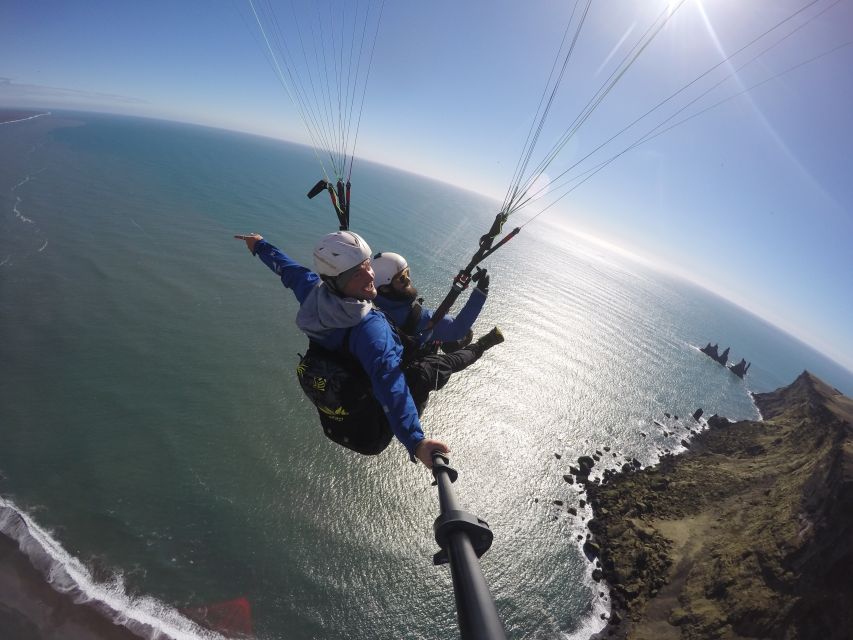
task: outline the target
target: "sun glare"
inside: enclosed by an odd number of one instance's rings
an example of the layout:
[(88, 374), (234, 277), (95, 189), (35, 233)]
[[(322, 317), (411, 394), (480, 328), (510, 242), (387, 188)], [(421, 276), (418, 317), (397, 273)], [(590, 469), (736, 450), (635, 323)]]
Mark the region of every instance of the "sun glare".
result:
[(687, 3), (695, 4), (701, 11), (703, 8), (703, 0), (667, 0), (668, 11), (670, 15), (678, 9), (680, 5)]

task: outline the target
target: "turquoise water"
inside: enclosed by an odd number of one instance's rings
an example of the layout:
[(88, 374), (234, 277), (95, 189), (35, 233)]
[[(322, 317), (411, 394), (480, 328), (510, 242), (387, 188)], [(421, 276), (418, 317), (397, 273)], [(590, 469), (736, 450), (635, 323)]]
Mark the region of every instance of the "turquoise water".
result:
[[(437, 497), (426, 470), (409, 462), (397, 442), (376, 458), (362, 458), (325, 441), (292, 373), (305, 341), (294, 325), (296, 301), (232, 234), (257, 231), (305, 263), (314, 240), (336, 226), (328, 203), (303, 196), (321, 175), (311, 150), (266, 139), (169, 123), (76, 114), (55, 114), (0, 129), (0, 528), (27, 538), (31, 555), (55, 566), (55, 585), (84, 599), (104, 600), (131, 625), (144, 624), (178, 638), (205, 635), (175, 610), (244, 596), (251, 602), (254, 631), (258, 638), (443, 638), (457, 635), (449, 571), (431, 566)], [(500, 324), (508, 339), (433, 397), (423, 420), (426, 432), (450, 444), (460, 501), (491, 524), (496, 540), (482, 564), (511, 638), (586, 637), (609, 607), (577, 542), (584, 523), (565, 512), (583, 497), (561, 479), (571, 459), (607, 445), (617, 454), (652, 463), (663, 449), (677, 450), (687, 430), (664, 413), (687, 417), (698, 407), (734, 418), (758, 417), (748, 392), (776, 389), (807, 368), (850, 395), (853, 375), (784, 333), (713, 295), (537, 221), (486, 263), (493, 275), (491, 297), (475, 328), (479, 334)], [(353, 172), (353, 226), (376, 249), (406, 254), (422, 294), (435, 305), (496, 212), (491, 200), (419, 177), (362, 161)], [(710, 340), (754, 363), (745, 381), (740, 380), (696, 350)], [(11, 514), (24, 514), (30, 532), (22, 533)], [(676, 435), (665, 439), (652, 420), (664, 423)]]

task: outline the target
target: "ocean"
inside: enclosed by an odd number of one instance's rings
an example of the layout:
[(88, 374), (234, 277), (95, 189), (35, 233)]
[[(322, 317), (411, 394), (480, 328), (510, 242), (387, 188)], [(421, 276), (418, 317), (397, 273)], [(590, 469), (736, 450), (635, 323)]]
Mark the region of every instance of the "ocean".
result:
[[(260, 639), (444, 638), (458, 635), (449, 569), (431, 566), (438, 495), (425, 468), (412, 464), (396, 441), (378, 457), (362, 458), (325, 440), (295, 378), (295, 364), (307, 345), (294, 323), (297, 301), (233, 234), (257, 232), (306, 265), (316, 238), (338, 226), (327, 200), (304, 195), (322, 175), (311, 149), (273, 140), (182, 124), (90, 114), (56, 113), (0, 128), (0, 530), (16, 539), (54, 587), (132, 629), (177, 638), (220, 637), (189, 620), (186, 610), (245, 598), (254, 636)], [(602, 627), (610, 604), (605, 586), (594, 583), (579, 540), (592, 513), (563, 475), (578, 456), (601, 450), (609, 467), (633, 458), (650, 465), (665, 451), (680, 451), (697, 408), (741, 420), (760, 417), (750, 395), (788, 384), (805, 368), (846, 393), (853, 394), (853, 374), (789, 335), (707, 291), (558, 229), (543, 216), (486, 262), (492, 276), (491, 294), (474, 332), (500, 326), (508, 339), (434, 395), (422, 421), (427, 434), (449, 443), (460, 503), (490, 524), (496, 539), (482, 566), (510, 638), (583, 638)], [(437, 305), (494, 217), (498, 204), (477, 194), (361, 160), (353, 172), (352, 228), (365, 236), (374, 249), (404, 253), (426, 304)], [(709, 341), (731, 347), (730, 359), (754, 362), (744, 381), (697, 351)]]

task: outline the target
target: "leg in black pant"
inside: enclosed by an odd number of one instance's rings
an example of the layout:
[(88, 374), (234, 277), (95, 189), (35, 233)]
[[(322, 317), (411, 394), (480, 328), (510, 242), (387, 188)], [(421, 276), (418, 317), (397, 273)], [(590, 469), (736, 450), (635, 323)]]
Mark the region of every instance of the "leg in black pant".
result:
[(429, 392), (443, 388), (452, 374), (462, 370), (475, 362), (483, 353), (485, 349), (480, 343), (475, 343), (449, 354), (439, 354), (429, 355), (414, 361), (406, 368), (405, 375), (411, 394), (417, 408), (420, 417), (427, 403)]

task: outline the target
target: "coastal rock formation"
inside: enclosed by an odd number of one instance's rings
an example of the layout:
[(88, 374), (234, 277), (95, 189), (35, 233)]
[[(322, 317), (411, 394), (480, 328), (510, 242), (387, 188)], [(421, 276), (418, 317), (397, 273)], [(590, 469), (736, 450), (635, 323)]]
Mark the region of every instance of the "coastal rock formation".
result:
[(736, 365), (727, 365), (730, 348), (728, 346), (722, 353), (718, 353), (718, 344), (711, 345), (710, 341), (706, 346), (700, 349), (701, 352), (707, 355), (720, 364), (728, 368), (742, 379), (751, 365), (743, 359)]
[(747, 363), (743, 357), (738, 364), (729, 366), (729, 369), (739, 377), (743, 378), (751, 365), (751, 363)]
[(711, 345), (710, 341), (706, 346), (699, 350), (704, 353), (710, 357), (715, 360), (719, 360), (718, 346), (717, 344)]
[(638, 471), (627, 464), (622, 471), (607, 474), (606, 483), (586, 485), (595, 516), (589, 526), (599, 547), (603, 577), (611, 586), (613, 610), (609, 624), (597, 637), (642, 639), (769, 638), (837, 640), (849, 638), (853, 622), (853, 447), (853, 401), (805, 371), (789, 387), (753, 396), (765, 420), (733, 422), (714, 416), (708, 419), (709, 428), (691, 440), (690, 450), (678, 456), (665, 456), (657, 466)]
[(718, 354), (718, 344), (711, 345), (710, 341), (706, 346), (699, 350), (704, 353), (719, 363), (724, 366), (726, 365), (730, 348), (728, 347), (724, 350), (722, 354)]

